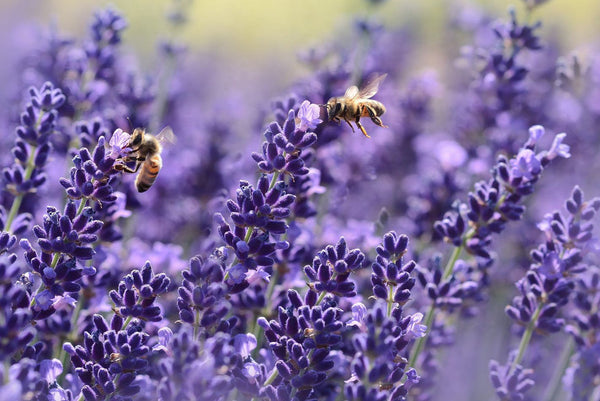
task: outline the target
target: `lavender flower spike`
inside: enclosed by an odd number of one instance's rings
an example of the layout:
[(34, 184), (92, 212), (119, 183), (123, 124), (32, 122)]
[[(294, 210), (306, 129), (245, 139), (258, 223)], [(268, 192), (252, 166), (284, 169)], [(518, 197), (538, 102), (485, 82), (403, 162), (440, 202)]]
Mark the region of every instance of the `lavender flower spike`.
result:
[[(18, 216), (25, 195), (36, 192), (46, 181), (46, 176), (44, 172), (52, 147), (50, 137), (55, 131), (58, 118), (58, 109), (65, 101), (65, 96), (60, 89), (54, 87), (52, 83), (46, 81), (39, 90), (33, 87), (29, 89), (30, 100), (20, 118), (21, 125), (16, 128), (17, 138), (11, 152), (16, 159), (13, 165), (2, 170), (3, 180), (3, 189), (14, 196), (10, 210), (3, 222), (2, 230), (17, 234), (25, 231), (31, 218), (29, 213)], [(19, 222), (14, 227), (14, 222)]]

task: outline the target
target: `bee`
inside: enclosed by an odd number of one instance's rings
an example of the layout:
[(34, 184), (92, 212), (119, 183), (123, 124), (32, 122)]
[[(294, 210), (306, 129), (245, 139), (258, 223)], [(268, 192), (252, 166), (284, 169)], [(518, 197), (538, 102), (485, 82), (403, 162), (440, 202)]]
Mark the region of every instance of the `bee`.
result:
[(365, 129), (360, 122), (360, 117), (368, 117), (377, 125), (381, 127), (386, 127), (379, 117), (386, 112), (386, 107), (379, 101), (369, 99), (377, 93), (380, 84), (388, 74), (382, 74), (374, 77), (360, 89), (354, 85), (348, 88), (342, 97), (333, 97), (328, 100), (326, 107), (329, 120), (339, 122), (342, 118), (348, 123), (354, 133), (354, 128), (351, 123), (352, 119), (365, 137), (370, 138)]
[[(130, 173), (138, 173), (135, 181), (136, 189), (140, 192), (145, 192), (153, 185), (163, 165), (161, 156), (162, 144), (167, 143), (174, 143), (175, 137), (170, 127), (165, 127), (155, 136), (148, 133), (142, 128), (136, 128), (131, 135), (126, 147), (132, 148), (128, 155), (121, 160), (122, 164), (118, 165), (117, 169)], [(135, 161), (135, 168), (131, 168), (126, 165)]]

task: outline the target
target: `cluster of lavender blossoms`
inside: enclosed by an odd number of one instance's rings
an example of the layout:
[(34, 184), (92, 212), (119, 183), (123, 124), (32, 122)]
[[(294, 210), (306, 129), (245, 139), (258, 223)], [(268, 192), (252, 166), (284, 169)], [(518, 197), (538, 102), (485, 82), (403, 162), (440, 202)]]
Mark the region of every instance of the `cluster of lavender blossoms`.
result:
[[(600, 115), (600, 57), (593, 55), (587, 65), (565, 53), (557, 37), (548, 37), (535, 15), (545, 1), (524, 1), (526, 16), (512, 9), (500, 21), (471, 6), (459, 6), (442, 28), (446, 37), (444, 83), (433, 72), (415, 72), (406, 61), (422, 50), (415, 27), (378, 22), (391, 4), (375, 0), (345, 28), (343, 43), (325, 41), (299, 55), (309, 72), (269, 105), (239, 105), (237, 89), (204, 90), (231, 72), (213, 63), (208, 50), (199, 61), (177, 34), (188, 25), (189, 2), (175, 0), (167, 16), (168, 33), (158, 48), (160, 62), (143, 70), (121, 46), (128, 19), (113, 7), (94, 13), (87, 36), (75, 40), (53, 29), (15, 62), (15, 102), (1, 111), (2, 126), (14, 130), (0, 137), (0, 305), (0, 400), (71, 401), (383, 401), (498, 400), (585, 401), (600, 399), (600, 238), (596, 231), (600, 199), (583, 196), (596, 191), (600, 137), (595, 134)], [(384, 127), (370, 123), (373, 111), (357, 98), (360, 116), (350, 115), (352, 107), (337, 110), (353, 123), (359, 116), (371, 139), (331, 120), (325, 102), (384, 73), (387, 77), (371, 100), (385, 105)], [(174, 129), (176, 144), (152, 147), (154, 133), (167, 125)], [(145, 143), (134, 142), (133, 126), (147, 129)], [(259, 100), (265, 92), (259, 81), (246, 83)], [(136, 191), (136, 178), (150, 183), (148, 192)]]

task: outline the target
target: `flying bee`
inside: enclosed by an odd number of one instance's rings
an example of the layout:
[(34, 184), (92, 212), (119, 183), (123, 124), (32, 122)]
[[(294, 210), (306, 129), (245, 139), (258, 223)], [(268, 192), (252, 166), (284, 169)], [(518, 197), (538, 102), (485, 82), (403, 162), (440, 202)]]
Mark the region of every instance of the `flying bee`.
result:
[[(131, 173), (139, 172), (136, 177), (135, 184), (138, 192), (145, 192), (151, 187), (162, 167), (162, 159), (160, 155), (162, 150), (162, 144), (170, 143), (174, 143), (175, 137), (170, 127), (165, 127), (155, 136), (148, 133), (143, 128), (136, 128), (131, 135), (126, 146), (132, 149), (128, 155), (121, 159), (122, 164), (117, 165), (116, 169)], [(127, 164), (135, 162), (135, 168), (128, 167)]]
[(351, 123), (352, 119), (365, 137), (370, 138), (365, 129), (360, 122), (360, 117), (368, 117), (377, 125), (381, 127), (386, 127), (379, 117), (386, 112), (386, 107), (379, 101), (369, 99), (377, 93), (379, 85), (385, 78), (387, 74), (375, 76), (360, 89), (354, 85), (348, 88), (342, 97), (333, 97), (328, 100), (326, 107), (329, 120), (335, 121), (339, 123), (340, 119), (344, 119), (350, 126), (354, 133), (354, 128)]

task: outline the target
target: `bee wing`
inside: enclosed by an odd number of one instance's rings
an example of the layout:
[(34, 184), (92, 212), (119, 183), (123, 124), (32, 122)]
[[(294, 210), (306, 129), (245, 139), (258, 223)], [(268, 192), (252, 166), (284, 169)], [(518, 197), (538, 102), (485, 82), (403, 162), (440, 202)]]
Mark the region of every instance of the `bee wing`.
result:
[(356, 97), (359, 93), (359, 90), (357, 86), (353, 85), (347, 89), (344, 95), (345, 98), (352, 99)]
[(366, 99), (370, 98), (376, 94), (381, 83), (386, 78), (387, 74), (383, 74), (381, 75), (377, 75), (369, 79), (369, 81), (362, 87), (358, 93), (358, 97)]
[(168, 145), (174, 144), (176, 142), (176, 138), (171, 128), (172, 127), (166, 126), (156, 135), (156, 139), (163, 145), (167, 144)]

